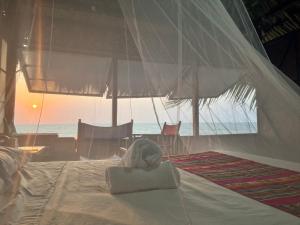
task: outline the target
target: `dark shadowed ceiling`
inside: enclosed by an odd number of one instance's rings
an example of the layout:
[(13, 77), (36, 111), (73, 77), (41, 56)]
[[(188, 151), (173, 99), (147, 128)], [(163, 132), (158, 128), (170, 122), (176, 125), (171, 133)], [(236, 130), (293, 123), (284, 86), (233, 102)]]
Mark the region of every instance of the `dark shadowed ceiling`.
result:
[(299, 85), (300, 85), (300, 0), (243, 0), (259, 36), (262, 41), (271, 61), (281, 70)]

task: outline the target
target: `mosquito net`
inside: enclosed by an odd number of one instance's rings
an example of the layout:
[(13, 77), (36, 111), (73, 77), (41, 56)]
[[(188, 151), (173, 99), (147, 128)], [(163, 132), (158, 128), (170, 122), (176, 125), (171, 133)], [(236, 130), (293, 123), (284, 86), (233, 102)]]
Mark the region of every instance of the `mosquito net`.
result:
[[(257, 35), (242, 1), (167, 0), (165, 1), (147, 0), (83, 2), (79, 1), (74, 4), (68, 1), (58, 1), (23, 1), (18, 3), (15, 8), (18, 19), (17, 37), (14, 41), (17, 45), (17, 60), (30, 92), (91, 96), (109, 99), (104, 101), (119, 101), (118, 113), (131, 110), (127, 121), (134, 118), (134, 107), (143, 106), (152, 111), (151, 119), (153, 123), (174, 122), (182, 120), (181, 134), (185, 128), (186, 132), (181, 138), (188, 152), (195, 152), (205, 149), (224, 149), (247, 152), (277, 158), (299, 160), (299, 89), (271, 64)], [(6, 40), (3, 35), (1, 47), (1, 124), (0, 129), (4, 132), (5, 110), (6, 102), (11, 101), (7, 88), (13, 89), (13, 83), (5, 82), (11, 86), (4, 85), (6, 77)], [(243, 122), (244, 128), (237, 128)]]
[[(103, 143), (96, 143), (95, 137), (104, 137), (107, 150), (112, 145), (119, 144), (120, 140), (109, 142), (107, 136), (130, 136), (129, 140), (146, 136), (159, 144), (164, 133), (172, 134), (167, 144), (173, 146), (164, 152), (164, 156), (185, 155), (213, 150), (244, 153), (291, 161), (300, 163), (300, 95), (300, 89), (271, 63), (257, 34), (242, 0), (48, 0), (37, 0), (7, 1), (1, 1), (0, 32), (0, 133), (10, 136), (30, 131), (32, 136), (36, 136), (40, 133), (58, 133), (66, 143), (78, 135), (77, 144), (67, 146), (80, 153), (90, 154), (93, 145), (100, 149)], [(186, 208), (185, 201), (180, 192), (178, 199), (180, 215), (185, 224), (192, 224), (189, 217), (191, 209)], [(74, 176), (69, 166), (57, 163), (57, 169), (51, 168), (56, 177), (68, 180), (67, 169)], [(23, 117), (34, 125), (32, 130), (18, 124), (13, 119)], [(88, 136), (88, 142), (81, 142), (77, 125), (82, 126), (83, 133)], [(83, 170), (78, 164), (72, 164), (78, 176)], [(27, 108), (28, 99), (38, 101)], [(54, 120), (63, 125), (43, 124)], [(59, 151), (54, 151), (58, 160), (63, 160)], [(55, 209), (57, 198), (49, 203)], [(57, 144), (51, 139), (46, 145)], [(92, 162), (87, 170), (95, 169)], [(85, 179), (92, 178), (95, 174), (91, 173)], [(72, 120), (73, 125), (64, 124)], [(165, 207), (176, 207), (168, 203)], [(56, 191), (65, 187), (61, 184)], [(93, 130), (98, 126), (102, 127), (97, 131)], [(49, 191), (55, 182), (49, 184)], [(70, 185), (70, 191), (77, 188)], [(17, 125), (17, 134), (13, 125)], [(78, 150), (82, 145), (85, 150)], [(84, 210), (81, 205), (78, 210)]]

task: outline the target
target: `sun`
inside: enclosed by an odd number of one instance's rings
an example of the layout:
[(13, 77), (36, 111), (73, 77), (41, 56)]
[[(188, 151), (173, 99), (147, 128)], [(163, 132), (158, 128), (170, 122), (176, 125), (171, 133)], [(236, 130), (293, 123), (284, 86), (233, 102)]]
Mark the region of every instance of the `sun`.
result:
[(36, 104), (32, 104), (32, 108), (35, 109), (39, 106)]

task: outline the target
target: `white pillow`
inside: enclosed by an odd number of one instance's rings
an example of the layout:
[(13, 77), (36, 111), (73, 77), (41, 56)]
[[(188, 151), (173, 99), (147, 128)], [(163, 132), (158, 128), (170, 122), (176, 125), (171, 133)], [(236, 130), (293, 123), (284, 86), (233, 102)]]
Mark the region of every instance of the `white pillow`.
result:
[(19, 167), (19, 165), (18, 160), (17, 160), (13, 158), (8, 154), (6, 152), (0, 151), (0, 178), (2, 178), (2, 180), (6, 182), (10, 180), (13, 174), (14, 175), (16, 173)]
[(1, 177), (0, 179), (0, 195), (4, 193), (5, 191), (5, 183)]
[(14, 159), (17, 164), (18, 168), (18, 169), (22, 168), (27, 161), (28, 156), (22, 151), (21, 151), (16, 148), (0, 146), (0, 152), (4, 153), (8, 155), (13, 159)]

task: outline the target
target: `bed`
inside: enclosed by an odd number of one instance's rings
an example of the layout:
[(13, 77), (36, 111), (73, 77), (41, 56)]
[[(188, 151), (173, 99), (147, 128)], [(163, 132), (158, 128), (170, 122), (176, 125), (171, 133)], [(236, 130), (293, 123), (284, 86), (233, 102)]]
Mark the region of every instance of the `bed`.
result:
[(117, 164), (119, 160), (99, 160), (97, 161), (62, 162), (40, 162), (29, 163), (25, 166), (22, 174), (20, 194), (15, 198), (14, 209), (10, 211), (11, 215), (5, 218), (13, 224), (29, 225), (83, 225), (180, 225), (191, 224), (220, 225), (248, 225), (265, 225), (286, 224), (293, 225), (300, 224), (300, 218), (242, 195), (219, 185), (202, 177), (180, 169), (181, 179), (180, 189), (166, 190), (157, 190), (127, 194), (111, 195), (106, 191), (105, 176), (104, 172), (106, 167)]

